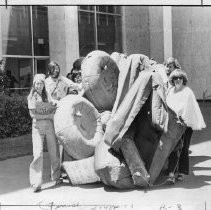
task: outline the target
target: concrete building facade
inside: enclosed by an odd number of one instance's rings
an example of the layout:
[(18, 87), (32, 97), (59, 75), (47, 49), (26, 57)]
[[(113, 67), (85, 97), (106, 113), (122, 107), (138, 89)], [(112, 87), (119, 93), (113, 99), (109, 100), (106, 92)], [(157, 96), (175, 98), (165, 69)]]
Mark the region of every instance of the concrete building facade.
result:
[[(171, 6), (117, 6), (116, 12), (114, 17), (109, 14), (113, 18), (111, 23), (116, 23), (121, 19), (121, 30), (115, 30), (115, 37), (112, 37), (112, 29), (105, 31), (111, 39), (115, 39), (113, 45), (109, 49), (108, 54), (113, 50), (125, 53), (129, 55), (139, 53), (152, 57), (159, 63), (163, 63), (165, 59), (172, 56), (178, 59), (182, 67), (187, 73), (189, 80), (189, 85), (193, 90), (196, 95), (197, 99), (211, 99), (211, 72), (210, 68), (211, 64), (211, 25), (209, 24), (211, 20), (211, 7), (193, 7)], [(97, 20), (97, 25), (103, 33), (103, 28), (100, 28), (100, 21), (105, 22), (108, 27), (110, 19), (103, 19), (102, 15), (110, 12), (109, 7), (104, 12), (104, 8), (98, 8), (95, 6), (90, 6), (90, 16), (85, 15), (84, 8), (79, 9), (79, 6), (47, 6), (48, 34), (48, 41), (49, 53), (44, 55), (31, 55), (26, 58), (32, 59), (30, 69), (33, 74), (40, 71), (46, 71), (37, 69), (36, 59), (46, 60), (40, 68), (46, 68), (47, 63), (51, 60), (58, 62), (61, 66), (62, 74), (65, 75), (71, 70), (73, 62), (81, 56), (81, 40), (89, 39), (89, 33), (93, 32), (94, 42), (87, 42), (85, 53), (90, 47), (90, 51), (94, 50), (96, 39), (102, 39), (98, 44), (96, 49), (107, 49), (106, 45), (109, 41), (95, 30), (84, 31), (88, 34), (83, 35), (81, 31), (85, 25), (80, 26), (79, 22), (87, 18), (92, 25), (92, 18)], [(4, 53), (2, 41), (4, 34), (0, 32), (0, 54), (7, 59), (12, 56)], [(38, 42), (42, 44), (44, 39), (38, 37)], [(1, 8), (1, 18), (4, 19), (2, 11), (6, 8)], [(3, 19), (0, 23), (0, 30), (2, 30)], [(84, 14), (81, 17), (79, 14), (80, 12)], [(113, 28), (118, 25), (112, 25)], [(32, 15), (34, 14), (32, 8)]]

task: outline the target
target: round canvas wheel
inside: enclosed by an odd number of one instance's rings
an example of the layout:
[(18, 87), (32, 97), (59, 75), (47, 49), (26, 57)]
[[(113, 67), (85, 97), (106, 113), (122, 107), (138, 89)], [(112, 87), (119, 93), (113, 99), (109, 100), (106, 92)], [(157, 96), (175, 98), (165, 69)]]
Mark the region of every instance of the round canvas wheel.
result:
[(60, 101), (59, 106), (56, 111), (54, 118), (54, 123), (56, 135), (58, 139), (59, 143), (61, 143), (66, 151), (69, 155), (76, 159), (81, 159), (89, 157), (93, 155), (96, 144), (102, 139), (102, 124), (100, 119), (100, 115), (95, 107), (86, 99), (80, 96), (76, 95), (68, 95)]

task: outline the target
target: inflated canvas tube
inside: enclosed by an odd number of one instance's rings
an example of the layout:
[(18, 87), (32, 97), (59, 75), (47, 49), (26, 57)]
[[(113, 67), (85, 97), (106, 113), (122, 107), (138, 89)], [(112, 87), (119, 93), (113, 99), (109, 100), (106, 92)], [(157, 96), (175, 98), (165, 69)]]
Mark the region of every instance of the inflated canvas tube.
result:
[(102, 110), (111, 110), (115, 101), (117, 92), (119, 70), (117, 65), (110, 56), (110, 55), (103, 51), (101, 51), (95, 50), (97, 51), (93, 51), (87, 55), (83, 61), (81, 66), (82, 72), (82, 81), (83, 87), (85, 91), (85, 95), (88, 100), (93, 103), (96, 108), (101, 111)]
[[(119, 72), (120, 71), (123, 69), (121, 65), (123, 61), (124, 63), (127, 59), (127, 55), (121, 53), (115, 52), (114, 52), (110, 55), (111, 57), (116, 63), (119, 68)], [(126, 64), (125, 62), (124, 64)]]
[(151, 110), (152, 124), (157, 130), (167, 132), (168, 120), (168, 109), (166, 103), (165, 88), (161, 76), (157, 73), (156, 72), (152, 74), (152, 86), (153, 88), (151, 96)]
[(166, 133), (164, 132), (161, 137), (160, 140), (159, 144), (157, 148), (153, 157), (152, 162), (150, 166), (149, 172), (150, 176), (150, 181), (152, 185), (155, 182), (159, 175), (161, 171), (164, 166), (166, 160), (178, 142), (181, 138), (186, 128), (187, 127), (177, 122), (176, 115), (173, 111), (169, 109), (169, 114), (168, 129)]
[(152, 73), (148, 71), (142, 71), (144, 72), (140, 72), (138, 77), (130, 89), (125, 96), (124, 99), (115, 113), (111, 118), (108, 123), (107, 126), (105, 133), (103, 137), (106, 144), (110, 146), (114, 146), (115, 143), (116, 148), (120, 146), (122, 138), (125, 133), (128, 129), (134, 119), (145, 103), (149, 96), (151, 92), (152, 88)]
[(67, 154), (71, 156), (76, 159), (81, 159), (89, 157), (93, 155), (95, 147), (102, 138), (102, 126), (100, 118), (100, 115), (94, 106), (86, 99), (80, 96), (76, 95), (69, 95), (60, 100), (60, 101), (54, 117), (54, 122), (55, 132), (59, 142), (62, 144)]
[(149, 186), (149, 175), (145, 167), (145, 165), (134, 142), (132, 139), (123, 137), (123, 140), (121, 146), (121, 150), (125, 160), (128, 166), (133, 179), (134, 185), (145, 188)]
[(84, 184), (97, 182), (101, 181), (95, 172), (94, 167), (94, 158), (93, 156), (91, 157), (80, 160), (72, 161), (66, 161), (62, 163), (63, 166), (70, 180), (73, 185)]
[(101, 113), (101, 120), (103, 131), (107, 130), (106, 129), (107, 124), (111, 117), (111, 112), (109, 111), (105, 111)]
[(112, 186), (116, 188), (123, 189), (128, 189), (135, 188), (131, 175), (126, 163), (125, 163), (124, 159), (116, 154), (112, 153), (112, 152), (111, 148), (102, 141), (95, 147), (94, 164), (95, 170), (101, 181), (105, 184), (109, 186)]

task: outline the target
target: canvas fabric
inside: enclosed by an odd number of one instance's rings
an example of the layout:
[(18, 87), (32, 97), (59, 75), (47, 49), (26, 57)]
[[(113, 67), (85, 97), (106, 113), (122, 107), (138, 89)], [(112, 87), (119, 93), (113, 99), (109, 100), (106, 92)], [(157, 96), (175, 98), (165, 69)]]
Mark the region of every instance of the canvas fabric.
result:
[(100, 140), (102, 140), (103, 131), (102, 130), (102, 125), (100, 115), (95, 107), (86, 99), (79, 95), (69, 95), (62, 99), (61, 99), (60, 103), (58, 107), (54, 116), (54, 120), (55, 132), (59, 142), (62, 144), (65, 150), (69, 155), (78, 160), (80, 159), (87, 158), (93, 155), (95, 147)]
[[(179, 140), (183, 132), (183, 126), (177, 123), (176, 117), (171, 117), (169, 120), (169, 111), (166, 104), (165, 89), (165, 84), (164, 84), (161, 76), (148, 65), (148, 58), (140, 54), (136, 54), (128, 58), (128, 65), (125, 65), (124, 70), (120, 70), (119, 86), (118, 87), (116, 100), (112, 111), (112, 115), (107, 125), (103, 139), (107, 145), (114, 149), (117, 153), (121, 152), (121, 146), (127, 137), (134, 141), (139, 152), (141, 160), (144, 161), (146, 169), (151, 172), (153, 183), (160, 173), (164, 164), (163, 160), (166, 160), (172, 149)], [(164, 141), (167, 145), (165, 150), (159, 152), (160, 147), (159, 146), (160, 141)], [(151, 169), (152, 164), (156, 167), (155, 171)], [(167, 135), (170, 140), (167, 144), (166, 140)], [(155, 153), (157, 156), (157, 162), (154, 157)]]
[(119, 69), (118, 69), (117, 65), (108, 53), (98, 50), (89, 53), (83, 61), (81, 68), (82, 70), (82, 82), (85, 93), (86, 98), (98, 109), (98, 111), (112, 110), (114, 102), (115, 102), (118, 84)]

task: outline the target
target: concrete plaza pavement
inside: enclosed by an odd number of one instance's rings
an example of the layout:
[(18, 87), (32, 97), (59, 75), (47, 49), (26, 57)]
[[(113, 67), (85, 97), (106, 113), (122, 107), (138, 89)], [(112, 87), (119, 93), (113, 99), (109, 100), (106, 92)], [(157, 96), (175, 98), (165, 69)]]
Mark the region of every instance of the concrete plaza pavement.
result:
[(186, 177), (183, 182), (178, 182), (174, 185), (170, 186), (164, 185), (158, 186), (145, 190), (141, 189), (131, 190), (119, 190), (103, 185), (102, 183), (73, 186), (67, 183), (54, 187), (54, 183), (50, 181), (50, 171), (48, 154), (44, 153), (44, 183), (42, 187), (42, 191), (38, 193), (33, 193), (29, 186), (29, 165), (32, 160), (32, 155), (0, 161), (0, 210), (13, 210), (56, 209), (115, 209), (125, 209), (158, 210), (172, 210), (176, 209), (189, 210), (211, 210), (211, 103), (206, 104), (201, 107), (208, 128), (201, 131), (194, 132), (191, 143), (190, 152), (190, 175)]
[(27, 156), (0, 161), (0, 202), (2, 210), (6, 209), (10, 210), (17, 209), (55, 209), (59, 208), (64, 209), (147, 209), (151, 210), (158, 209), (187, 209), (206, 210), (211, 209), (211, 140), (205, 140), (191, 145), (190, 164), (190, 175), (182, 182), (178, 182), (172, 186), (159, 186), (144, 190), (118, 190), (105, 186), (102, 184), (92, 184), (73, 186), (67, 183), (58, 186), (54, 186), (54, 183), (50, 181), (50, 172), (48, 155), (45, 152), (44, 159), (44, 183), (42, 187), (44, 189), (39, 193), (33, 193), (29, 187), (29, 183), (28, 178), (29, 174), (29, 165), (32, 159), (32, 156)]

